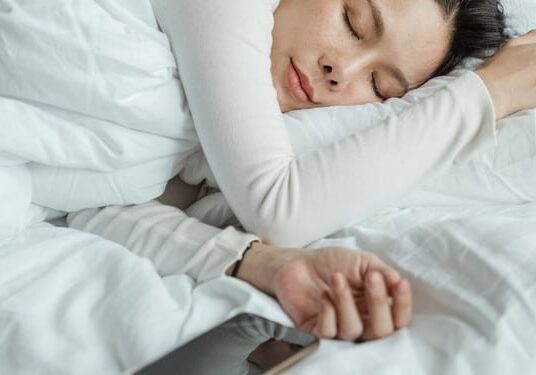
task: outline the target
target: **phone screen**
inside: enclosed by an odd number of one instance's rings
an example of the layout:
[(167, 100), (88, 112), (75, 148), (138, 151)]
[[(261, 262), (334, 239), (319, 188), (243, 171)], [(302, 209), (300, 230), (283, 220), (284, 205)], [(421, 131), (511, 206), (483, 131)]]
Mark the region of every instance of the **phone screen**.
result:
[(314, 336), (294, 328), (285, 327), (269, 320), (252, 314), (240, 314), (187, 343), (171, 351), (140, 369), (129, 373), (144, 375), (180, 374), (197, 375), (227, 375), (258, 374), (275, 375), (295, 364), (316, 350), (319, 344), (318, 339)]

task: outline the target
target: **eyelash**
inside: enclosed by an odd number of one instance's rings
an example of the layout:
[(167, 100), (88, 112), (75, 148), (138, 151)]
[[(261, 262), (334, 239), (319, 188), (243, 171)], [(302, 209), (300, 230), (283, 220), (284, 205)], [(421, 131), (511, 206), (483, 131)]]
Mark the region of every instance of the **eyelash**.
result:
[(346, 24), (350, 32), (357, 40), (361, 40), (361, 39), (353, 27), (349, 17), (348, 11), (345, 7), (344, 11), (343, 16), (344, 21)]
[(377, 98), (382, 99), (380, 100), (384, 101), (387, 99), (383, 97), (379, 91), (376, 81), (374, 73), (375, 72), (371, 73), (371, 82), (373, 90)]

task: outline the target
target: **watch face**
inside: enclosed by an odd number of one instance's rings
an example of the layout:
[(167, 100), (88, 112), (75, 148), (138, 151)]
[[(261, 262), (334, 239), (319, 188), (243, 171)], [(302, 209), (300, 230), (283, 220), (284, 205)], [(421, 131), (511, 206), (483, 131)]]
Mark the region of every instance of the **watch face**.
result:
[(276, 374), (298, 362), (314, 351), (318, 346), (318, 339), (310, 334), (298, 330), (294, 328), (286, 327), (261, 317), (249, 314), (241, 314), (227, 321), (185, 344), (171, 351), (142, 368), (129, 373), (144, 375), (183, 374), (194, 375), (226, 375), (254, 373)]

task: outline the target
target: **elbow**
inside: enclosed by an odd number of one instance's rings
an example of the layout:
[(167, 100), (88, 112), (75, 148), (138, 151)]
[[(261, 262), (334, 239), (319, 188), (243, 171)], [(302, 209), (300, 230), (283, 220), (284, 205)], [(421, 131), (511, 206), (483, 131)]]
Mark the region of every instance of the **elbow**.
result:
[(310, 219), (315, 216), (316, 205), (310, 204), (310, 195), (305, 194), (303, 190), (305, 184), (300, 177), (296, 160), (292, 159), (280, 164), (278, 169), (271, 172), (268, 179), (266, 172), (258, 177), (253, 178), (247, 188), (246, 193), (233, 209), (240, 222), (247, 231), (256, 235), (264, 242), (270, 245), (280, 247), (303, 247), (327, 234), (320, 222)]

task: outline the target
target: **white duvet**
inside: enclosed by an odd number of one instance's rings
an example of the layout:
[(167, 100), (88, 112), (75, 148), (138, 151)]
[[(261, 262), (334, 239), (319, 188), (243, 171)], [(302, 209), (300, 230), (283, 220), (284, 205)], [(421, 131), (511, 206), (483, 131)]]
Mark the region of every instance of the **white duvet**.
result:
[[(0, 70), (3, 76), (0, 85), (0, 207), (0, 373), (115, 373), (144, 362), (241, 311), (258, 313), (285, 324), (290, 322), (274, 301), (241, 282), (227, 277), (197, 286), (186, 275), (159, 278), (150, 263), (131, 254), (128, 250), (92, 235), (53, 226), (42, 220), (61, 215), (61, 211), (114, 203), (121, 204), (141, 202), (160, 194), (168, 178), (184, 166), (177, 164), (179, 149), (191, 154), (185, 171), (195, 177), (192, 166), (203, 162), (166, 38), (156, 31), (148, 1), (104, 0), (89, 2), (70, 0), (26, 1), (0, 0)], [(437, 180), (431, 181), (400, 205), (350, 227), (326, 243), (371, 249), (395, 264), (410, 278), (415, 288), (416, 317), (411, 327), (386, 340), (358, 345), (324, 341), (319, 352), (290, 373), (310, 374), (372, 372), (383, 374), (495, 374), (536, 372), (534, 346), (536, 309), (535, 280), (536, 207), (534, 202), (535, 113), (529, 111), (506, 121), (497, 149)], [(315, 147), (315, 138), (329, 141), (319, 124), (340, 124), (328, 131), (334, 138), (344, 135), (348, 121), (365, 126), (383, 113), (406, 104), (395, 100), (391, 107), (376, 106), (295, 113), (286, 118), (290, 134), (307, 134), (299, 128), (311, 129), (303, 147)], [(427, 90), (416, 93), (415, 100)]]
[(441, 374), (532, 374), (536, 372), (536, 350), (534, 338), (536, 333), (536, 292), (534, 270), (536, 266), (536, 205), (532, 203), (523, 205), (475, 207), (422, 208), (395, 210), (375, 217), (362, 224), (348, 228), (337, 235), (347, 245), (370, 249), (397, 265), (411, 280), (415, 295), (415, 316), (411, 327), (387, 339), (358, 346), (333, 342), (325, 342), (318, 353), (290, 373), (303, 374), (323, 374), (333, 371), (338, 374), (354, 374), (358, 373), (420, 375)]
[[(368, 371), (380, 374), (530, 374), (536, 371), (534, 338), (536, 334), (536, 293), (535, 282), (536, 204), (471, 208), (458, 207), (392, 210), (338, 233), (337, 239), (323, 240), (315, 245), (337, 245), (370, 249), (397, 265), (411, 281), (415, 292), (415, 319), (410, 327), (385, 340), (357, 345), (332, 341), (323, 341), (319, 351), (289, 373), (299, 374), (352, 374)], [(285, 324), (289, 322), (272, 299), (254, 291), (246, 284), (230, 278), (216, 280), (197, 286), (184, 274), (160, 279), (149, 262), (131, 254), (124, 248), (94, 236), (41, 223), (31, 227), (0, 249), (0, 319), (2, 338), (0, 345), (0, 366), (3, 373), (89, 373), (115, 373), (148, 360), (240, 311), (255, 312)]]

